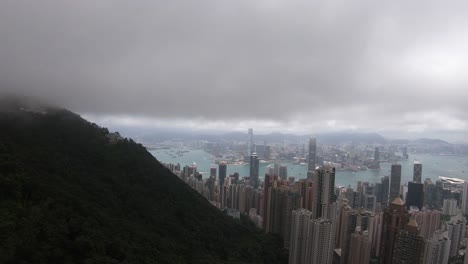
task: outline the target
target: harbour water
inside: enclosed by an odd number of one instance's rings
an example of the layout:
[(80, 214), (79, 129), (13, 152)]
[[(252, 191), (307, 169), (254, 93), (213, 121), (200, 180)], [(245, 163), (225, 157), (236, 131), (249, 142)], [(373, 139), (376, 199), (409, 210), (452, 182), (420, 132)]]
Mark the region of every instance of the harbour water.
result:
[[(422, 179), (429, 178), (435, 180), (440, 176), (461, 178), (468, 181), (468, 157), (464, 156), (446, 156), (423, 154), (414, 155), (410, 154), (408, 160), (401, 161), (402, 169), (402, 184), (412, 180), (413, 170), (413, 161), (418, 160), (423, 164)], [(175, 155), (167, 151), (173, 151), (177, 149), (159, 149), (150, 151), (160, 162), (178, 164), (182, 166), (196, 164), (198, 170), (204, 177), (209, 174), (209, 168), (219, 166), (214, 163), (214, 156), (200, 149), (194, 149), (188, 150), (180, 155)], [(380, 181), (380, 178), (390, 174), (391, 163), (381, 163), (381, 168), (376, 170), (356, 171), (358, 172), (346, 171), (337, 171), (336, 176), (336, 185), (355, 187), (358, 181), (374, 183)], [(306, 178), (307, 172), (307, 166), (287, 162), (283, 162), (282, 165), (287, 165), (288, 169), (288, 176), (294, 176), (296, 180)], [(237, 172), (242, 176), (249, 176), (249, 164), (241, 165), (228, 165), (227, 168), (228, 175)], [(262, 181), (268, 166), (272, 163), (260, 163), (260, 177)]]

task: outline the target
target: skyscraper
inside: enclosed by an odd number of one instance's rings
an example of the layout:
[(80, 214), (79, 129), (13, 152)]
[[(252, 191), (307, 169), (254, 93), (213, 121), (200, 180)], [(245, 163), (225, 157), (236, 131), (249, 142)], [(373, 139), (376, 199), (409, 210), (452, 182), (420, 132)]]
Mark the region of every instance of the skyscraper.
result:
[(417, 183), (421, 183), (422, 177), (422, 165), (419, 161), (415, 161), (414, 163), (413, 172), (413, 182)]
[(316, 220), (310, 220), (307, 236), (307, 240), (306, 261), (302, 263), (310, 263), (331, 264), (333, 259), (333, 247), (334, 231), (333, 222), (327, 219), (321, 218)]
[(389, 200), (392, 201), (396, 198), (399, 197), (401, 181), (401, 165), (399, 164), (393, 164), (391, 167), (390, 187), (390, 189)]
[(338, 246), (341, 250), (341, 256), (340, 263), (347, 263), (351, 238), (351, 236), (354, 232), (357, 226), (357, 210), (353, 209), (348, 205), (344, 205), (341, 209), (341, 215), (339, 223), (337, 232), (339, 232), (338, 239)]
[(423, 237), (418, 234), (418, 227), (417, 222), (412, 217), (406, 225), (404, 230), (401, 230), (396, 238), (393, 255), (392, 264), (404, 264), (408, 263), (417, 264), (424, 264), (423, 260), (425, 247), (425, 242)]
[(386, 207), (387, 205), (388, 207), (389, 195), (390, 184), (390, 180), (389, 176), (384, 176), (381, 180), (382, 187), (381, 188), (381, 204)]
[(377, 147), (375, 147), (374, 156), (374, 162), (380, 162), (380, 155), (379, 148)]
[(333, 215), (331, 215), (333, 212), (332, 205), (336, 202), (335, 187), (335, 167), (325, 166), (317, 170), (313, 177), (314, 185), (314, 195), (312, 211), (313, 215), (313, 219), (322, 218), (320, 217), (326, 218), (333, 221)]
[(254, 151), (253, 148), (253, 128), (249, 128), (248, 131), (249, 139), (247, 143), (247, 150), (246, 157), (250, 157)]
[(397, 235), (406, 225), (409, 221), (409, 215), (405, 207), (405, 203), (401, 198), (397, 197), (392, 202), (389, 208), (385, 208), (382, 234), (381, 247), (381, 255), (384, 264), (388, 264), (392, 263), (394, 247)]
[(311, 137), (309, 141), (309, 146), (308, 165), (308, 171), (314, 171), (316, 168), (316, 138)]
[(408, 190), (406, 202), (407, 209), (408, 209), (412, 206), (416, 206), (421, 210), (422, 210), (424, 203), (424, 186), (422, 183), (412, 182), (408, 182)]
[(259, 185), (259, 160), (256, 154), (257, 153), (252, 153), (252, 155), (250, 157), (250, 179), (253, 184), (254, 188), (257, 189)]
[(221, 207), (223, 207), (225, 206), (224, 201), (225, 201), (224, 184), (225, 179), (227, 175), (227, 168), (226, 161), (225, 163), (224, 161), (219, 164), (219, 184), (220, 190), (219, 195), (220, 193), (220, 199)]
[(285, 165), (281, 165), (279, 168), (279, 176), (282, 180), (286, 180), (288, 177), (287, 166)]

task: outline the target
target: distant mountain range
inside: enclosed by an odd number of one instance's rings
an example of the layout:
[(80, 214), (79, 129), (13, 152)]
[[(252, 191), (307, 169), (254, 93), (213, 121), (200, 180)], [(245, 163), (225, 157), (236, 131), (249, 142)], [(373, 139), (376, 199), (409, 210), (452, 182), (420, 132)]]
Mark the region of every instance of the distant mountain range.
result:
[[(340, 132), (334, 132), (332, 133), (324, 133), (313, 135), (316, 137), (319, 144), (336, 145), (346, 143), (376, 145), (390, 144), (403, 145), (452, 145), (452, 143), (438, 139), (432, 139), (424, 138), (412, 140), (404, 139), (392, 139), (386, 138), (377, 133)], [(231, 141), (247, 141), (248, 137), (247, 133), (238, 132), (222, 133), (202, 133), (198, 134), (192, 131), (183, 131), (159, 130), (148, 134), (144, 134), (139, 136), (135, 136), (140, 142), (151, 143), (155, 143), (167, 140), (178, 140), (182, 141), (197, 140), (204, 140), (212, 142)], [(303, 135), (276, 133), (266, 134), (254, 134), (254, 140), (257, 144), (258, 142), (277, 143), (306, 144), (312, 135)], [(129, 134), (133, 135), (134, 133), (126, 130)]]

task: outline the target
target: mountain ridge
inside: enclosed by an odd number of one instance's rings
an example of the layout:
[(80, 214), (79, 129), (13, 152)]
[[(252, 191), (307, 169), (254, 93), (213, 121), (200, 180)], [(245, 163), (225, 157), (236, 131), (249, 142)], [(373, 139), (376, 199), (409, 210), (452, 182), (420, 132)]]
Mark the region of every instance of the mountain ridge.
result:
[(111, 145), (107, 137), (109, 131), (87, 121), (67, 110), (57, 110), (46, 113), (22, 111), (0, 113), (0, 197), (0, 244), (6, 246), (0, 248), (0, 263), (220, 263), (284, 263), (288, 255), (282, 249), (282, 241), (276, 236), (264, 234), (247, 219), (235, 220), (225, 215), (163, 166), (141, 145), (130, 139), (123, 139)]

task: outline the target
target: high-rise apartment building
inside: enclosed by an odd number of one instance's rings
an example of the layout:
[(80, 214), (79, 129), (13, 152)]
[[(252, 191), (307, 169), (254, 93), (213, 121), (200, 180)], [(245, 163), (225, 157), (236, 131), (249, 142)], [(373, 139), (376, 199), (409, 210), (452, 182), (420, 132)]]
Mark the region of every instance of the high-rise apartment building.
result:
[(443, 202), (443, 208), (442, 212), (444, 215), (455, 216), (457, 213), (457, 200), (453, 199), (444, 199)]
[(450, 252), (448, 256), (453, 257), (457, 256), (460, 245), (464, 237), (465, 228), (466, 224), (466, 218), (464, 217), (460, 214), (451, 217), (450, 221), (444, 223), (444, 227), (445, 229), (448, 233), (448, 237), (451, 241)]
[(461, 207), (463, 214), (466, 215), (468, 214), (468, 183), (466, 180), (463, 184), (462, 200)]
[(351, 235), (348, 258), (347, 264), (356, 264), (369, 263), (371, 251), (371, 242), (369, 236), (368, 231), (363, 231), (358, 227), (355, 232)]
[(289, 256), (289, 264), (301, 264), (306, 263), (308, 231), (310, 222), (312, 216), (311, 212), (305, 209), (301, 209), (292, 211), (291, 230), (291, 234)]
[(451, 241), (448, 237), (448, 231), (437, 230), (431, 238), (426, 240), (425, 250), (424, 257), (424, 262), (422, 263), (429, 264), (447, 264), (449, 259)]
[(430, 239), (433, 235), (435, 231), (440, 229), (440, 224), (441, 212), (437, 210), (425, 210), (421, 211), (411, 211), (410, 213), (412, 217), (414, 217), (419, 227), (419, 234), (425, 238), (426, 239)]
[(311, 220), (309, 225), (307, 239), (306, 262), (303, 263), (312, 263), (331, 264), (333, 259), (334, 241), (334, 226), (333, 222), (329, 220), (324, 218), (319, 218), (321, 219)]
[(336, 202), (335, 187), (335, 167), (325, 166), (324, 167), (317, 169), (313, 177), (314, 186), (314, 198), (312, 202), (312, 211), (314, 219), (322, 218), (326, 218), (333, 221), (334, 214), (334, 210), (336, 210), (336, 206), (332, 205)]

